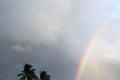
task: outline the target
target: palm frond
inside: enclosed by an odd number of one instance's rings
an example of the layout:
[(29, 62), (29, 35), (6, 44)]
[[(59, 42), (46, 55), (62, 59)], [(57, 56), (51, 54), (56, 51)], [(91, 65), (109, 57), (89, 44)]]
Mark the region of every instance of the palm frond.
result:
[(31, 77), (36, 80), (38, 80), (39, 79), (35, 73), (35, 69), (32, 69), (30, 72)]
[(22, 74), (18, 74), (18, 77), (24, 75), (24, 73), (20, 73)]
[(19, 80), (25, 80), (26, 76), (27, 75), (22, 75), (24, 76), (21, 76)]

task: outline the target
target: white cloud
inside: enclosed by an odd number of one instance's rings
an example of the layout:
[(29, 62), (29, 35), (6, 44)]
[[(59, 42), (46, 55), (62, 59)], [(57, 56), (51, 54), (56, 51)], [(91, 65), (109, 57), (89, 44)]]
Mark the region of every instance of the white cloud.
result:
[(103, 55), (101, 59), (108, 60), (106, 61), (112, 62), (110, 61), (115, 62), (119, 62), (120, 64), (120, 56), (115, 55), (113, 54), (114, 55), (108, 54), (104, 54), (106, 55)]
[(12, 52), (25, 52), (26, 51), (31, 52), (32, 50), (32, 48), (27, 46), (28, 47), (24, 47), (19, 45), (16, 45), (12, 46), (9, 50)]

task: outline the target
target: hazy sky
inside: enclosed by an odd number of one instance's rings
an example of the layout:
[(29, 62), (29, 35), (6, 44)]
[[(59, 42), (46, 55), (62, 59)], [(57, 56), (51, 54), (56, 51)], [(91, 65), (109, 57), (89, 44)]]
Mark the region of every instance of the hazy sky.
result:
[[(24, 63), (29, 63), (33, 65), (37, 70), (37, 75), (40, 70), (46, 70), (52, 76), (52, 80), (74, 80), (76, 73), (76, 71), (80, 61), (80, 59), (85, 49), (103, 23), (107, 24), (106, 25), (98, 36), (90, 53), (86, 63), (86, 67), (85, 67), (80, 80), (119, 80), (120, 70), (120, 13), (120, 0), (0, 0), (0, 80), (17, 80), (17, 74), (22, 70)], [(104, 21), (109, 18), (108, 22)]]

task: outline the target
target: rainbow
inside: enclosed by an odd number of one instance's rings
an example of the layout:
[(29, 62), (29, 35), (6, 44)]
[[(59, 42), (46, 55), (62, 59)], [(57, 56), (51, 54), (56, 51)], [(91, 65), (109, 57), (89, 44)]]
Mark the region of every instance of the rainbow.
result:
[(82, 58), (81, 60), (80, 58), (80, 62), (78, 66), (75, 78), (75, 80), (80, 80), (85, 66), (88, 58), (93, 47), (95, 43), (97, 38), (101, 35), (107, 26), (108, 23), (111, 19), (111, 17), (108, 17), (99, 28), (96, 32), (96, 33), (93, 37), (91, 41), (89, 43), (87, 47), (83, 53)]

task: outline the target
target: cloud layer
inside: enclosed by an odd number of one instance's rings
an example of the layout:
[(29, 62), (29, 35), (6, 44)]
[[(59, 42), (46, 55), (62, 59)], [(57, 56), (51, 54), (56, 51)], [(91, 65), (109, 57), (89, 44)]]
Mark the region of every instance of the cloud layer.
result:
[(2, 17), (5, 18), (5, 23), (7, 23), (2, 25), (5, 27), (1, 27), (4, 29), (4, 33), (2, 30), (1, 36), (5, 36), (10, 39), (14, 41), (19, 42), (32, 44), (49, 43), (53, 43), (57, 42), (57, 38), (59, 34), (59, 32), (64, 22), (65, 17), (68, 15), (71, 9), (71, 2), (68, 0), (63, 0), (59, 1), (55, 0), (49, 1), (50, 0), (39, 1), (37, 0), (33, 2), (34, 1), (27, 1), (29, 2), (27, 5), (27, 2), (20, 1), (20, 3), (14, 0), (12, 0), (9, 4), (5, 1), (0, 1), (5, 3), (4, 4), (2, 7), (6, 7), (4, 12), (9, 10), (10, 8), (10, 12), (6, 15), (9, 17)]
[[(18, 1), (14, 0), (0, 0), (0, 56), (0, 80), (14, 80), (18, 79), (16, 75), (22, 70), (24, 62), (31, 63), (37, 71), (42, 70), (47, 70), (50, 74), (52, 76), (52, 80), (74, 80), (74, 76), (76, 75), (77, 66), (79, 65), (80, 59), (83, 52), (88, 45), (88, 43), (93, 37), (93, 36), (100, 26), (104, 21), (106, 17), (110, 16), (111, 13), (107, 14), (111, 9), (112, 2), (105, 0), (68, 0), (22, 0)], [(108, 26), (107, 30), (98, 38), (88, 59), (87, 65), (85, 68), (82, 78), (82, 80), (104, 80), (119, 79), (118, 73), (119, 62), (118, 58), (119, 54), (119, 40), (115, 39), (120, 35), (116, 36), (114, 35), (119, 34), (119, 19), (117, 20), (112, 20)], [(112, 41), (116, 44), (111, 44), (112, 35), (116, 38)]]

